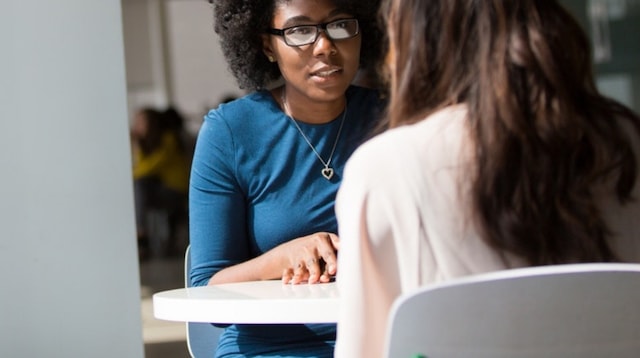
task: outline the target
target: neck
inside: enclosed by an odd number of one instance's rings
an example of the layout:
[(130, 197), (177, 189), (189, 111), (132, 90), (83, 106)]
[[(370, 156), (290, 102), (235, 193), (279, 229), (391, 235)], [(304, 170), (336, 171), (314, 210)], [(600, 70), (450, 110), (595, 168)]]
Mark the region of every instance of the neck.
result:
[(292, 100), (290, 93), (286, 91), (286, 87), (282, 86), (280, 96), (281, 106), (285, 114), (301, 122), (312, 124), (322, 124), (330, 122), (339, 116), (345, 110), (346, 104), (345, 95), (341, 96), (337, 99), (328, 101), (312, 100), (305, 97), (304, 99), (299, 96)]

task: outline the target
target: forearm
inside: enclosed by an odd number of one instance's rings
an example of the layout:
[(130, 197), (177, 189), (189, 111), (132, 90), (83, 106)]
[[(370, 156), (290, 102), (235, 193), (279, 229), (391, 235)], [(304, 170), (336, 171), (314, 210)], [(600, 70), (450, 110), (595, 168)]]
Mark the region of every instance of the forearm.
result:
[(221, 270), (212, 276), (208, 283), (209, 285), (218, 284), (250, 281), (269, 280), (281, 278), (283, 270), (285, 266), (284, 260), (278, 257), (272, 250), (252, 259), (239, 264), (234, 265)]
[[(303, 282), (315, 283), (328, 282), (331, 275), (335, 275), (337, 269), (336, 254), (339, 244), (339, 239), (337, 235), (325, 232), (319, 232), (307, 236), (294, 239), (286, 242), (253, 259), (226, 268), (213, 275), (209, 281), (210, 284), (263, 280), (282, 278), (283, 282), (297, 284)], [(325, 262), (325, 267), (321, 267), (321, 262)]]

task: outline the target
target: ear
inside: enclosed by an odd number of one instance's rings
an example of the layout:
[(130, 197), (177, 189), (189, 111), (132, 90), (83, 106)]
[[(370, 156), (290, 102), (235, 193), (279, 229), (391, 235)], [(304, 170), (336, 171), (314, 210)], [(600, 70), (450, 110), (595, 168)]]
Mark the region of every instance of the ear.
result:
[(269, 35), (264, 34), (263, 36), (262, 34), (262, 41), (263, 49), (262, 47), (263, 52), (270, 62), (276, 62), (276, 60), (272, 45), (271, 43), (271, 39)]

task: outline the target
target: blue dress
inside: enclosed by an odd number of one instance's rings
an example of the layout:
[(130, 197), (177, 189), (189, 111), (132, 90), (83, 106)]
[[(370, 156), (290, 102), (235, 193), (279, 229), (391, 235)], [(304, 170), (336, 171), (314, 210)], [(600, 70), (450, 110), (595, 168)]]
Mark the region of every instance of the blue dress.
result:
[[(284, 242), (320, 231), (338, 233), (334, 209), (335, 197), (341, 180), (345, 162), (357, 147), (370, 136), (380, 112), (381, 104), (377, 91), (352, 86), (347, 91), (347, 111), (343, 127), (331, 164), (335, 174), (329, 181), (320, 174), (324, 167), (289, 118), (283, 112), (268, 91), (259, 91), (220, 106), (209, 112), (198, 135), (190, 182), (190, 237), (192, 268), (189, 274), (193, 286), (204, 286), (213, 274), (224, 268), (256, 257)], [(216, 357), (332, 357), (335, 340), (336, 326), (332, 324), (293, 325), (229, 325), (220, 338)], [(298, 122), (299, 126), (325, 161), (329, 158), (342, 118), (342, 113), (329, 123), (317, 125)]]

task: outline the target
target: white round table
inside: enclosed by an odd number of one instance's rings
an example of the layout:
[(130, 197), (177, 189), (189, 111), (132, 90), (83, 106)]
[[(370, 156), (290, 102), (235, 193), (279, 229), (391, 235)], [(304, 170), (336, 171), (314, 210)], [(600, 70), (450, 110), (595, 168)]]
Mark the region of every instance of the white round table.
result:
[(256, 281), (177, 289), (159, 292), (153, 295), (154, 316), (159, 319), (173, 321), (218, 323), (223, 324), (283, 324), (306, 323), (336, 323), (338, 314), (338, 303), (339, 295), (335, 282), (316, 284), (285, 285), (279, 280), (271, 281)]

